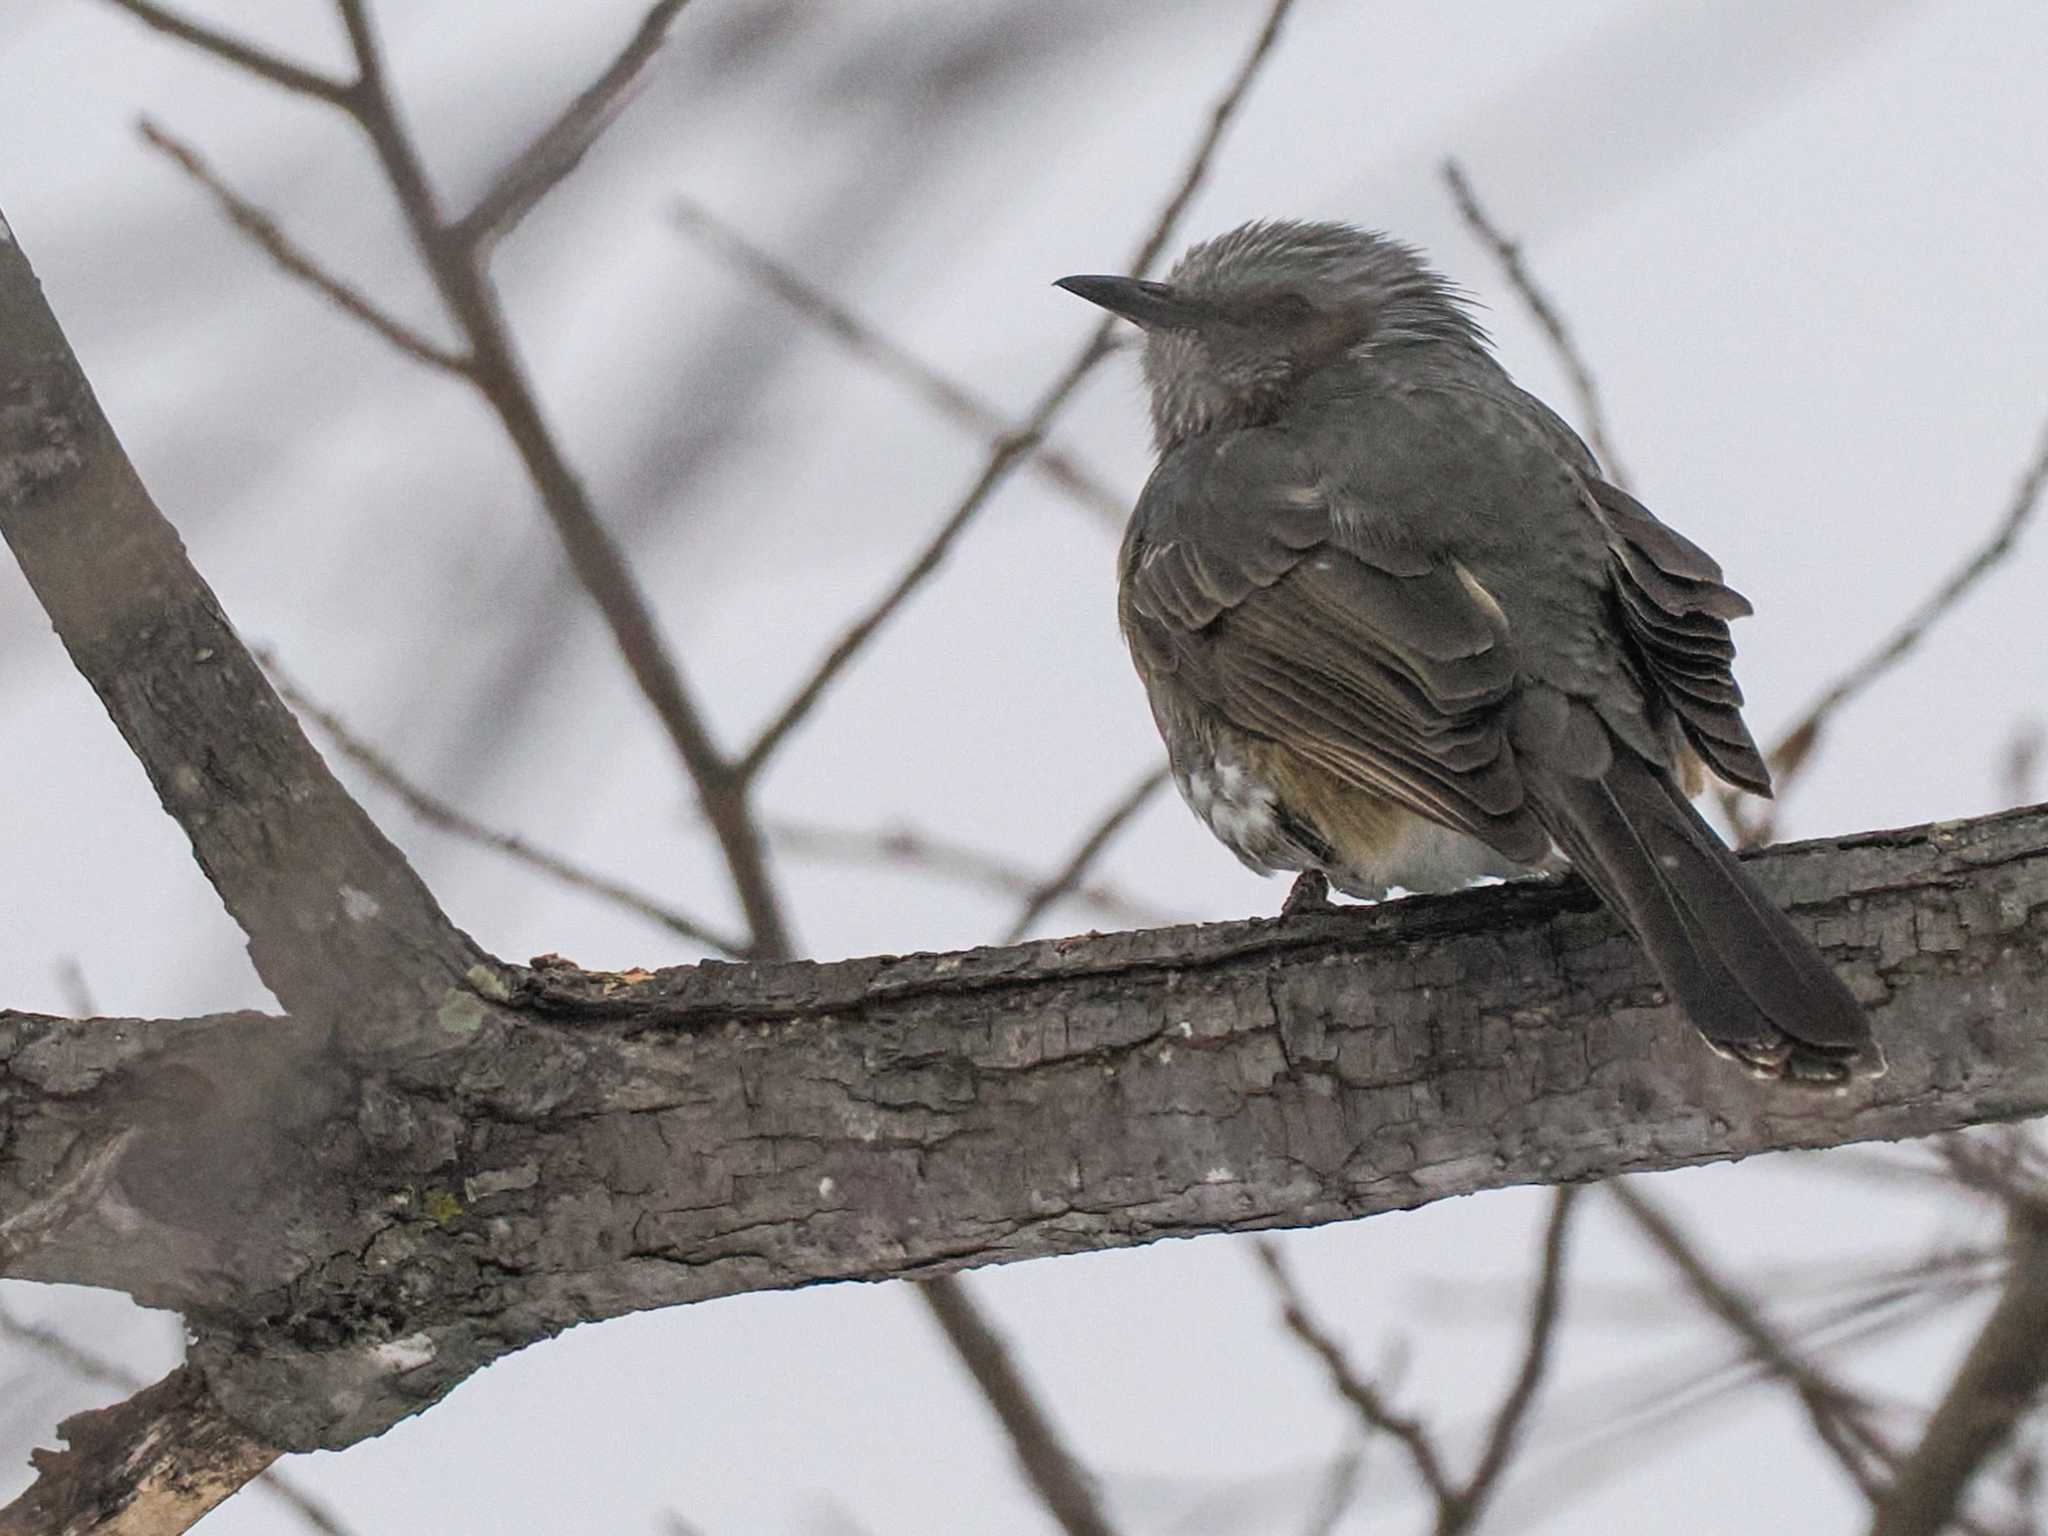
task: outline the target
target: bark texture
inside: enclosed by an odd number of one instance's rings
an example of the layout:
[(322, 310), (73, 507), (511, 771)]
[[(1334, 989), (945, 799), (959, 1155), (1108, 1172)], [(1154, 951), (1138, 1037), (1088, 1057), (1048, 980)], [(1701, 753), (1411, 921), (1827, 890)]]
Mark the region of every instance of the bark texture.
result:
[(183, 1367), (116, 1406), (73, 1415), (59, 1427), (67, 1449), (32, 1453), (39, 1479), (27, 1493), (0, 1511), (0, 1536), (175, 1536), (265, 1470), (280, 1453), (248, 1437), (222, 1414), (197, 1372)]
[(577, 1322), (730, 1293), (841, 1279), (883, 1279), (1206, 1232), (1320, 1224), (1513, 1183), (1559, 1183), (1798, 1147), (1912, 1135), (2048, 1111), (2048, 810), (1790, 846), (1757, 857), (1756, 873), (1869, 1002), (1892, 1067), (1887, 1077), (1830, 1095), (1758, 1084), (1712, 1055), (1662, 1001), (1633, 947), (1576, 882), (1527, 884), (1322, 915), (1099, 936), (953, 954), (597, 975), (558, 965), (494, 972), (495, 1002), (467, 992), (439, 1015), (448, 1047), (373, 1070), (324, 1049), (317, 1031), (248, 1016), (155, 1023), (0, 1016), (0, 1220), (13, 1276), (116, 1286), (196, 1320), (195, 1360), (222, 1404), (257, 1436), (288, 1449), (353, 1443), (424, 1405), (490, 1359)]

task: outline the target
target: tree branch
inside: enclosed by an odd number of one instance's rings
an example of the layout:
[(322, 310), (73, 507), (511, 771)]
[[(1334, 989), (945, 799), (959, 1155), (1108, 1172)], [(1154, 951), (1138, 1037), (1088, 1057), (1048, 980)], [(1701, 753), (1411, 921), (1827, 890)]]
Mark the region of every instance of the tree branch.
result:
[[(990, 851), (904, 824), (869, 830), (782, 819), (769, 822), (767, 831), (772, 844), (784, 855), (846, 863), (898, 866), (1022, 901), (1032, 901), (1048, 883), (1029, 868)], [(1177, 920), (1168, 909), (1137, 898), (1107, 884), (1084, 882), (1061, 897), (1125, 926), (1157, 926)]]
[(110, 0), (114, 5), (151, 27), (286, 90), (337, 105), (346, 105), (352, 84), (297, 65), (267, 51), (190, 20), (150, 0)]
[[(2048, 489), (2048, 424), (2044, 424), (2033, 454), (2022, 471), (2010, 502), (1988, 536), (1882, 641), (1826, 688), (1770, 750), (1770, 763), (1781, 790), (1798, 778), (1835, 714), (1901, 662), (1942, 618), (1960, 604), (1983, 578), (2010, 556)], [(1759, 836), (1768, 840), (1774, 818), (1767, 810)]]
[(372, 141), (420, 252), (467, 342), (476, 386), (498, 416), (539, 495), (580, 584), (600, 611), (643, 697), (661, 724), (698, 793), (708, 822), (717, 836), (749, 928), (749, 952), (764, 959), (788, 956), (793, 946), (744, 785), (714, 741), (675, 656), (667, 645), (639, 583), (552, 433), (524, 370), (478, 249), (465, 230), (445, 227), (420, 159), (391, 95), (366, 0), (337, 0), (362, 74), (349, 108)]
[(1019, 1373), (1001, 1337), (990, 1326), (958, 1277), (944, 1275), (918, 1286), (918, 1290), (1005, 1429), (1024, 1474), (1046, 1508), (1068, 1536), (1114, 1536), (1091, 1485)]
[(1610, 482), (1626, 490), (1630, 480), (1615, 451), (1595, 377), (1578, 348), (1558, 309), (1548, 299), (1523, 262), (1519, 245), (1500, 230), (1481, 205), (1461, 165), (1454, 159), (1446, 159), (1440, 171), (1464, 222), (1493, 254), (1503, 274), (1548, 337), (1578, 400), (1587, 437)]
[[(694, 237), (720, 259), (844, 345), (854, 356), (901, 384), (939, 414), (984, 437), (1000, 441), (1013, 427), (1000, 409), (968, 385), (935, 369), (743, 235), (707, 208), (685, 197), (671, 205), (678, 229)], [(1130, 498), (1108, 488), (1096, 475), (1058, 448), (1039, 442), (1029, 449), (1032, 464), (1058, 489), (1119, 528), (1128, 511)]]
[[(505, 969), (500, 1000), (443, 1009), (448, 1046), (362, 1083), (323, 1075), (299, 1026), (250, 1020), (85, 1024), (0, 1014), (0, 1221), (32, 1204), (79, 1142), (125, 1127), (136, 1137), (100, 1198), (49, 1229), (10, 1274), (107, 1286), (210, 1320), (194, 1356), (235, 1419), (284, 1448), (348, 1444), (427, 1404), (489, 1359), (575, 1322), (730, 1293), (838, 1279), (925, 1278), (966, 1266), (1216, 1231), (1321, 1224), (1507, 1184), (1572, 1182), (1790, 1147), (1916, 1135), (2048, 1109), (2048, 810), (1775, 849), (1749, 861), (1760, 883), (1880, 1006), (1889, 1075), (1834, 1094), (1787, 1092), (1733, 1072), (1657, 996), (1640, 958), (1578, 882), (1532, 882), (1317, 915), (834, 965), (707, 965), (645, 975)], [(288, 1294), (297, 1323), (244, 1353), (226, 1342)]]
[(343, 791), (270, 688), (129, 463), (49, 309), (20, 246), (0, 238), (0, 528), (67, 650), (148, 773), (161, 803), (187, 833), (198, 863), (247, 937), (255, 968), (285, 1007), (313, 1019), (371, 1015), (344, 1006), (370, 993), (424, 996), (461, 982), (480, 954), (450, 923), (402, 857)]
[(1511, 1459), (1548, 1366), (1561, 1307), (1568, 1228), (1580, 1189), (1567, 1185), (1557, 1189), (1552, 1199), (1535, 1287), (1530, 1299), (1523, 1358), (1515, 1377), (1492, 1418), (1475, 1468), (1462, 1486), (1455, 1507), (1438, 1521), (1437, 1536), (1455, 1536), (1476, 1526)]
[(181, 171), (210, 193), (233, 226), (262, 250), (285, 273), (312, 288), (345, 313), (407, 355), (431, 367), (465, 377), (470, 372), (469, 360), (429, 339), (382, 310), (356, 288), (326, 270), (294, 244), (270, 215), (221, 181), (195, 150), (144, 116), (137, 127), (143, 141), (166, 155)]
[(35, 1484), (0, 1512), (0, 1536), (176, 1536), (264, 1471), (281, 1454), (238, 1429), (211, 1400), (202, 1378), (189, 1367), (180, 1367), (155, 1385), (114, 1406), (73, 1415), (58, 1427), (69, 1448), (63, 1451), (36, 1450), (31, 1458), (38, 1474)]
[(1950, 1387), (1927, 1422), (1918, 1445), (1902, 1458), (1870, 1528), (1871, 1536), (1935, 1536), (1955, 1523), (1969, 1485), (1981, 1467), (2013, 1436), (2019, 1422), (2048, 1386), (2048, 1207), (2037, 1197), (2015, 1193), (2008, 1199), (2008, 1238), (2011, 1255), (2003, 1294), (1979, 1332)]
[[(78, 1378), (133, 1394), (142, 1390), (143, 1384), (126, 1368), (89, 1350), (54, 1328), (22, 1322), (0, 1305), (0, 1335), (36, 1350)], [(291, 1509), (308, 1528), (325, 1536), (350, 1536), (345, 1526), (332, 1510), (284, 1475), (275, 1463), (254, 1479), (255, 1485)], [(0, 1536), (6, 1536), (8, 1511), (0, 1511)], [(152, 1533), (162, 1528), (151, 1526)]]
[(1009, 943), (1019, 942), (1046, 911), (1077, 890), (1105, 850), (1166, 782), (1169, 771), (1162, 765), (1146, 775), (1112, 806), (1084, 836), (1058, 871), (1030, 893), (1000, 942)]
[(647, 68), (666, 42), (671, 27), (688, 0), (655, 0), (632, 37), (597, 80), (584, 90), (500, 175), (467, 215), (458, 220), (451, 234), (470, 249), (484, 251), (521, 221), (544, 196), (575, 170), (589, 150), (630, 101)]
[(1260, 1240), (1253, 1250), (1266, 1270), (1281, 1301), (1283, 1323), (1323, 1364), (1335, 1391), (1353, 1408), (1368, 1431), (1387, 1435), (1401, 1446), (1418, 1478), (1442, 1511), (1449, 1509), (1458, 1495), (1432, 1437), (1419, 1420), (1396, 1411), (1375, 1384), (1353, 1366), (1342, 1346), (1309, 1315), (1276, 1244)]
[(254, 653), (282, 697), (299, 715), (315, 724), (341, 754), (403, 803), (419, 819), (458, 838), (502, 854), (573, 889), (584, 891), (650, 920), (679, 937), (730, 957), (745, 951), (745, 941), (719, 933), (642, 890), (587, 869), (520, 836), (485, 825), (452, 804), (424, 790), (402, 774), (384, 755), (357, 736), (338, 716), (309, 697), (282, 670), (272, 654), (261, 650)]
[(1868, 1405), (1807, 1360), (1767, 1321), (1759, 1305), (1714, 1271), (1668, 1215), (1634, 1185), (1619, 1180), (1607, 1188), (1621, 1208), (1668, 1261), (1701, 1307), (1728, 1329), (1765, 1373), (1791, 1388), (1816, 1435), (1854, 1483), (1874, 1504), (1883, 1494), (1885, 1473), (1894, 1451), (1871, 1422)]
[[(782, 710), (767, 724), (738, 762), (737, 772), (742, 781), (754, 778), (791, 731), (805, 718), (844, 669), (943, 562), (953, 543), (977, 516), (1022, 457), (1035, 450), (1056, 416), (1098, 363), (1110, 353), (1118, 320), (1106, 316), (1094, 329), (1080, 351), (1016, 429), (998, 440), (974, 483), (885, 594), (846, 630)], [(1204, 177), (1223, 135), (1275, 43), (1294, 0), (1274, 0), (1248, 53), (1209, 115), (1207, 127), (1194, 148), (1182, 176), (1127, 268), (1130, 275), (1143, 276), (1155, 263)]]

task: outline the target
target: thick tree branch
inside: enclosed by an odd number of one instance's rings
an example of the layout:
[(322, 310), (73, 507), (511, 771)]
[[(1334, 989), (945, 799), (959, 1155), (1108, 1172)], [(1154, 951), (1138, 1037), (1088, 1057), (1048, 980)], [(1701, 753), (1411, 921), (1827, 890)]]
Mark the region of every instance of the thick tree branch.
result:
[[(15, 1276), (113, 1286), (212, 1323), (195, 1354), (227, 1408), (269, 1442), (289, 1447), (349, 1443), (426, 1404), (487, 1360), (571, 1323), (722, 1294), (836, 1279), (921, 1278), (972, 1265), (1213, 1231), (1321, 1224), (1506, 1184), (1571, 1182), (1774, 1150), (1916, 1134), (2048, 1112), (2048, 810), (1773, 849), (1750, 867), (1872, 1002), (1891, 1072), (1838, 1094), (1789, 1093), (1735, 1073), (1661, 1002), (1635, 950), (1577, 882), (1537, 882), (1312, 916), (833, 965), (705, 965), (648, 975), (505, 970), (500, 1001), (444, 1009), (450, 1048), (360, 1080), (317, 1065), (295, 1025), (243, 1020), (108, 1024), (0, 1016), (0, 1220), (35, 1203), (80, 1151), (130, 1133), (112, 1180), (15, 1263)], [(231, 1325), (262, 1319), (266, 1349), (237, 1354)]]
[(17, 243), (0, 233), (0, 528), (74, 663), (96, 692), (192, 845), (196, 860), (245, 934), (258, 972), (285, 1007), (313, 1019), (336, 1017), (351, 999), (400, 991), (427, 998), (460, 981), (479, 953), (450, 923), (402, 857), (343, 791), (267, 683), (139, 480), (106, 421)]

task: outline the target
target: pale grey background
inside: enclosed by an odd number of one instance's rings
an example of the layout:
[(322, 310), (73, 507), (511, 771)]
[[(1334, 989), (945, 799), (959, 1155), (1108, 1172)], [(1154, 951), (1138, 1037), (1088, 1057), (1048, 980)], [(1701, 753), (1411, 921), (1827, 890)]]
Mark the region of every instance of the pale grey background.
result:
[[(1754, 724), (1767, 739), (1994, 521), (2048, 406), (2046, 9), (2037, 4), (1610, 0), (1458, 8), (1304, 0), (1184, 226), (1193, 237), (1259, 214), (1345, 217), (1414, 238), (1487, 301), (1502, 353), (1524, 382), (1571, 411), (1559, 370), (1436, 183), (1437, 159), (1454, 151), (1571, 318), (1606, 387), (1619, 446), (1645, 500), (1716, 552), (1760, 612), (1738, 632)], [(964, 489), (984, 451), (685, 243), (664, 203), (687, 189), (939, 363), (1021, 410), (1096, 319), (1049, 279), (1118, 265), (1144, 230), (1265, 5), (996, 0), (698, 0), (632, 112), (499, 258), (512, 316), (560, 432), (634, 556), (727, 737), (751, 731)], [(706, 912), (727, 905), (712, 844), (692, 832), (673, 760), (576, 592), (505, 444), (461, 388), (397, 357), (266, 266), (130, 128), (138, 110), (158, 115), (308, 244), (424, 325), (439, 323), (366, 152), (345, 122), (168, 43), (93, 0), (8, 0), (0, 13), (0, 199), (126, 443), (237, 624), (432, 788)], [(653, 1530), (668, 1506), (709, 1534), (833, 1529), (831, 1507), (889, 1534), (1045, 1531), (984, 1410), (905, 1289), (842, 1287), (734, 1300), (590, 1327), (501, 1363), (382, 1440), (290, 1468), (365, 1534)], [(764, 787), (771, 813), (946, 829), (1047, 868), (1156, 751), (1112, 618), (1112, 531), (1020, 474), (871, 656), (793, 741)], [(1128, 1531), (1291, 1530), (1350, 1423), (1286, 1339), (1244, 1246), (1214, 1239), (1014, 1267), (975, 1278)], [(0, 564), (0, 972), (8, 1005), (62, 1010), (56, 966), (74, 956), (106, 1012), (174, 1015), (268, 1002), (175, 830), (8, 563)], [(1783, 821), (1791, 836), (1973, 814), (1999, 804), (1998, 754), (2048, 684), (2037, 537), (1884, 688), (1850, 710)], [(1502, 1375), (1540, 1199), (1517, 1191), (1288, 1239), (1314, 1298), (1368, 1362), (1405, 1336), (1407, 1397), (1451, 1430), (1483, 1410)], [(378, 7), (409, 111), (456, 202), (589, 77), (639, 18), (638, 0), (386, 0)], [(1549, 1530), (1731, 1531), (1849, 1523), (1855, 1503), (1785, 1402), (1763, 1395), (1635, 1447)], [(1731, 1262), (1816, 1263), (1978, 1231), (1965, 1207), (1786, 1159), (1660, 1181)], [(459, 921), (496, 952), (648, 966), (690, 958), (669, 936), (420, 828), (383, 793), (363, 792)], [(1604, 1213), (1582, 1229), (1579, 1293), (1556, 1385), (1559, 1424), (1613, 1406), (1612, 1372), (1719, 1349), (1701, 1326), (1612, 1292), (1662, 1275)], [(894, 875), (788, 864), (801, 940), (817, 955), (971, 945), (1008, 920), (1004, 902)], [(1190, 917), (1270, 911), (1282, 892), (1241, 872), (1175, 804), (1159, 803), (1113, 853), (1115, 880)], [(174, 1360), (175, 1326), (114, 1298), (8, 1284), (0, 1295), (154, 1376)], [(0, 1344), (0, 1498), (61, 1413), (110, 1397)], [(1133, 493), (1148, 463), (1129, 358), (1090, 384), (1060, 434)], [(319, 0), (192, 0), (191, 12), (340, 68), (339, 30)], [(1885, 1392), (1925, 1399), (1953, 1360), (1968, 1312), (1866, 1357)], [(1394, 1457), (1377, 1450), (1354, 1531), (1409, 1528)], [(1497, 1526), (1525, 1530), (1578, 1477), (1545, 1473), (1540, 1441)], [(209, 1536), (280, 1529), (285, 1516), (253, 1491), (208, 1520)]]

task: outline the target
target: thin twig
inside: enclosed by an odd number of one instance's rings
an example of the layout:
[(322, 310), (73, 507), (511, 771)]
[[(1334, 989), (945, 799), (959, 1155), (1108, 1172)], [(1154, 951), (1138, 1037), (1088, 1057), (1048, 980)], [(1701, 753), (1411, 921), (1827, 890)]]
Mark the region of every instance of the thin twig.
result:
[(1461, 1490), (1455, 1511), (1439, 1517), (1436, 1536), (1454, 1536), (1475, 1526), (1510, 1460), (1548, 1366), (1560, 1310), (1569, 1223), (1580, 1188), (1565, 1184), (1554, 1191), (1544, 1239), (1543, 1256), (1529, 1310), (1523, 1359), (1514, 1380), (1491, 1421), (1480, 1458)]
[(1016, 1368), (1001, 1337), (991, 1328), (958, 1277), (948, 1275), (924, 1283), (917, 1288), (1008, 1433), (1020, 1466), (1049, 1513), (1070, 1536), (1112, 1536), (1113, 1530), (1101, 1510), (1094, 1488), (1063, 1443)]
[(1883, 1493), (1881, 1472), (1893, 1459), (1892, 1448), (1870, 1422), (1868, 1405), (1796, 1352), (1762, 1313), (1756, 1303), (1716, 1273), (1668, 1215), (1640, 1191), (1633, 1180), (1615, 1180), (1606, 1185), (1609, 1193), (1667, 1260), (1701, 1305), (1733, 1333), (1760, 1367), (1792, 1389), (1815, 1432), (1855, 1484), (1874, 1503)]
[(473, 382), (500, 418), (554, 526), (576, 577), (600, 612), (645, 701), (662, 725), (694, 786), (722, 850), (749, 929), (748, 955), (758, 958), (787, 958), (794, 949), (743, 783), (716, 744), (633, 572), (556, 440), (531, 387), (475, 243), (444, 225), (418, 152), (398, 114), (365, 0), (336, 0), (362, 75), (349, 107), (370, 138), (419, 250), (470, 348)]
[(688, 0), (656, 0), (635, 32), (604, 72), (566, 107), (553, 123), (507, 166), (468, 214), (456, 223), (456, 239), (480, 252), (512, 229), (532, 208), (579, 165), (584, 156), (630, 101), (647, 68), (666, 42), (672, 25)]
[(1341, 1346), (1310, 1317), (1275, 1242), (1261, 1238), (1254, 1243), (1254, 1252), (1268, 1274), (1281, 1304), (1283, 1324), (1322, 1362), (1335, 1390), (1352, 1406), (1369, 1430), (1388, 1435), (1401, 1445), (1418, 1477), (1442, 1509), (1451, 1506), (1459, 1494), (1428, 1431), (1419, 1420), (1395, 1411), (1373, 1383), (1354, 1368)]
[(295, 244), (268, 213), (224, 184), (193, 148), (145, 116), (137, 122), (142, 140), (168, 157), (185, 174), (210, 193), (233, 226), (256, 245), (286, 274), (308, 285), (349, 316), (404, 353), (429, 366), (466, 377), (470, 370), (469, 360), (417, 332), (376, 305), (357, 288), (323, 268)]
[(739, 955), (747, 948), (742, 940), (721, 933), (636, 888), (584, 868), (517, 835), (488, 826), (408, 779), (386, 756), (356, 735), (342, 719), (313, 699), (281, 669), (272, 653), (258, 648), (255, 652), (281, 697), (302, 717), (317, 725), (341, 754), (402, 802), (420, 820), (471, 843), (494, 850), (565, 885), (590, 893), (649, 919), (683, 939), (727, 955)]
[(1447, 158), (1440, 170), (1462, 218), (1475, 235), (1490, 249), (1512, 287), (1549, 338), (1578, 400), (1587, 438), (1609, 481), (1626, 490), (1630, 480), (1616, 453), (1594, 375), (1581, 354), (1559, 312), (1526, 269), (1518, 243), (1506, 236), (1484, 210), (1459, 162)]
[[(803, 720), (842, 671), (901, 606), (938, 569), (956, 539), (975, 518), (1022, 457), (1036, 447), (1054, 418), (1097, 364), (1110, 350), (1117, 319), (1105, 316), (1072, 361), (1014, 431), (999, 439), (970, 489), (884, 595), (847, 630), (739, 760), (736, 773), (744, 781), (754, 777), (790, 732)], [(1183, 212), (1203, 179), (1223, 135), (1275, 42), (1294, 0), (1273, 0), (1253, 45), (1215, 106), (1178, 185), (1126, 269), (1135, 277), (1146, 274), (1170, 239)]]
[(338, 105), (346, 103), (352, 84), (297, 65), (260, 48), (186, 18), (150, 0), (110, 0), (115, 5), (151, 27), (288, 90)]
[(1068, 859), (1054, 875), (1031, 892), (999, 943), (1018, 943), (1046, 911), (1079, 888), (1093, 866), (1108, 846), (1166, 782), (1168, 771), (1163, 765), (1149, 772), (1118, 800), (1083, 837)]
[[(886, 827), (872, 831), (781, 819), (766, 824), (770, 842), (784, 855), (845, 863), (895, 865), (1019, 900), (1033, 900), (1047, 883), (1032, 871), (995, 853), (909, 826)], [(1169, 911), (1139, 900), (1107, 884), (1096, 882), (1076, 886), (1063, 897), (1110, 920), (1137, 926), (1162, 926), (1177, 920)]]
[(1771, 749), (1770, 761), (1780, 794), (1800, 775), (1834, 714), (1903, 660), (1925, 637), (1930, 629), (1956, 607), (1988, 573), (2011, 554), (2048, 487), (2048, 425), (2044, 425), (2033, 454), (2022, 472), (2007, 509), (1986, 538), (1889, 635), (1823, 691)]
[[(895, 379), (936, 411), (985, 438), (1002, 438), (1013, 429), (1005, 414), (987, 398), (918, 357), (778, 259), (744, 237), (735, 228), (697, 202), (679, 197), (671, 207), (677, 225), (725, 262), (833, 337), (874, 369)], [(1030, 449), (1033, 465), (1054, 485), (1092, 511), (1119, 525), (1128, 510), (1128, 500), (1059, 448), (1041, 442)]]

